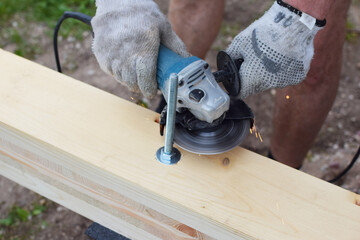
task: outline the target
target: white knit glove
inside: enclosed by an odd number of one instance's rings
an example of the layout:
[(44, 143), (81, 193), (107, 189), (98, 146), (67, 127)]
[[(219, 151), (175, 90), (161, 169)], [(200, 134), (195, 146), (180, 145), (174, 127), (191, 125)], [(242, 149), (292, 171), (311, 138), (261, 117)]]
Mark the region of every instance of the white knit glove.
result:
[(109, 74), (113, 75), (116, 80), (125, 85), (131, 90), (135, 92), (141, 91), (145, 97), (151, 98), (156, 95), (157, 89), (156, 73), (157, 65), (157, 60), (160, 42), (165, 46), (180, 55), (186, 57), (190, 55), (187, 52), (184, 44), (174, 32), (166, 17), (162, 14), (157, 5), (151, 0), (96, 0), (97, 9), (96, 14), (91, 22), (94, 33), (93, 50), (102, 70)]
[[(250, 95), (273, 88), (283, 88), (290, 85), (296, 85), (306, 78), (314, 53), (313, 40), (315, 35), (321, 28), (314, 26), (314, 21), (309, 27), (304, 24), (303, 17), (300, 22), (300, 17), (286, 8), (279, 5), (275, 2), (271, 8), (259, 19), (238, 35), (235, 38), (227, 50), (228, 54), (235, 59), (243, 58), (244, 60), (239, 72), (241, 79), (241, 89), (239, 97), (242, 99)], [(311, 21), (315, 19), (305, 14), (302, 15)]]

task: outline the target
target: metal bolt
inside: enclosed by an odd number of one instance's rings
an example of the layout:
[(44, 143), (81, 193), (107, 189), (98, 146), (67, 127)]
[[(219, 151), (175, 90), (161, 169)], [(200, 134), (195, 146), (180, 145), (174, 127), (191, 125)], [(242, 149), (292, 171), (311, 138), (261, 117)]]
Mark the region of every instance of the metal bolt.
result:
[(156, 158), (162, 163), (167, 165), (176, 164), (180, 160), (181, 156), (179, 150), (173, 147), (173, 142), (175, 126), (176, 107), (177, 99), (178, 78), (178, 74), (170, 74), (169, 84), (168, 99), (166, 125), (165, 146), (159, 149), (156, 154)]

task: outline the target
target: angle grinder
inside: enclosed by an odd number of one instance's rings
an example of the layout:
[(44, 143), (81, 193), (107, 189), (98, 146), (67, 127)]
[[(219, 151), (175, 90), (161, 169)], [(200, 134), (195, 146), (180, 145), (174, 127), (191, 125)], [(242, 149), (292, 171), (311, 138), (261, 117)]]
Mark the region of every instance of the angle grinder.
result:
[[(253, 120), (254, 116), (250, 108), (241, 100), (233, 100), (229, 97), (236, 97), (240, 91), (240, 82), (239, 71), (242, 61), (241, 59), (233, 60), (226, 52), (222, 51), (218, 52), (217, 61), (218, 71), (212, 74), (209, 64), (203, 60), (194, 56), (188, 58), (184, 58), (178, 55), (169, 49), (161, 45), (159, 50), (157, 70), (157, 79), (158, 85), (167, 103), (169, 99), (169, 80), (171, 74), (177, 74), (178, 86), (176, 100), (176, 110), (174, 134), (174, 141), (180, 147), (190, 152), (207, 155), (212, 155), (226, 152), (239, 145), (247, 136), (253, 124)], [(167, 116), (166, 106), (160, 117), (160, 134), (163, 135), (164, 128)]]

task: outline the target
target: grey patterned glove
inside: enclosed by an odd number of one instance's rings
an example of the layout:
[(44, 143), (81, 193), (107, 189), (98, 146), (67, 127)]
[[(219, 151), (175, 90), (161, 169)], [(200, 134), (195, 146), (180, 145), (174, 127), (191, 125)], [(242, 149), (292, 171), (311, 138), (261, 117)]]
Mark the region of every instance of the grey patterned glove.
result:
[(241, 91), (239, 97), (243, 99), (250, 95), (273, 88), (283, 88), (290, 85), (296, 85), (306, 78), (314, 52), (313, 40), (316, 34), (321, 28), (315, 26), (315, 19), (305, 14), (301, 17), (286, 8), (279, 5), (275, 2), (271, 8), (259, 19), (238, 35), (235, 38), (227, 50), (230, 56), (235, 59), (243, 58), (244, 61), (240, 68), (241, 86)]
[(157, 5), (151, 0), (96, 0), (97, 9), (96, 14), (91, 23), (94, 31), (93, 51), (103, 71), (114, 76), (117, 81), (129, 87), (130, 90), (137, 92), (141, 91), (145, 97), (151, 98), (156, 94), (157, 90), (156, 72), (157, 66), (157, 60), (160, 43), (180, 55), (186, 57), (190, 55), (187, 52), (184, 44), (174, 32), (166, 17), (162, 14)]

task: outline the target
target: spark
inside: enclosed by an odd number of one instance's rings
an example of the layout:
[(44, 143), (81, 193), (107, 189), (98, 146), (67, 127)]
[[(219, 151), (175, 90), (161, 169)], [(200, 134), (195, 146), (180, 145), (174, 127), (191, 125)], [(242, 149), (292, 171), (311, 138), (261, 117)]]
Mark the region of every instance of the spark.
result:
[(290, 98), (289, 94), (288, 96), (287, 94), (286, 99), (289, 100)]
[(260, 133), (257, 129), (255, 123), (254, 121), (253, 126), (250, 130), (251, 135), (254, 131), (256, 138), (259, 138), (260, 141), (263, 142), (263, 140)]
[(258, 138), (258, 133), (254, 122), (254, 130), (256, 138)]

